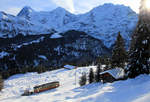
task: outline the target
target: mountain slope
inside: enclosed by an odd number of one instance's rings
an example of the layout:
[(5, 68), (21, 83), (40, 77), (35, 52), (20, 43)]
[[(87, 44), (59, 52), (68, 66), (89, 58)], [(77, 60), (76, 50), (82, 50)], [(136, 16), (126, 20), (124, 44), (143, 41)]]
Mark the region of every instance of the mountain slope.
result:
[[(0, 25), (2, 26), (6, 25), (9, 27), (2, 28), (2, 29), (0, 34), (2, 38), (4, 35), (9, 35), (9, 36), (15, 33), (15, 35), (19, 33), (28, 34), (38, 34), (49, 33), (53, 31), (53, 29), (56, 31), (61, 32), (65, 32), (69, 30), (74, 30), (83, 31), (90, 35), (99, 39), (103, 41), (104, 45), (108, 46), (106, 47), (111, 47), (112, 43), (113, 44), (118, 32), (120, 31), (125, 39), (128, 41), (130, 40), (130, 36), (137, 22), (137, 14), (134, 12), (128, 7), (122, 5), (104, 4), (105, 5), (101, 6), (95, 8), (89, 12), (85, 14), (79, 15), (75, 15), (70, 13), (64, 9), (59, 7), (52, 11), (48, 12), (37, 12), (32, 9), (33, 8), (27, 7), (23, 8), (19, 14), (15, 17), (9, 18), (11, 22), (9, 22), (11, 23), (4, 21), (8, 19), (1, 19), (1, 21)], [(18, 21), (18, 22), (13, 23), (14, 19)], [(22, 24), (21, 26), (19, 22), (23, 23)]]
[[(69, 31), (64, 33), (58, 34), (59, 33), (40, 35), (33, 35), (23, 36), (19, 35), (13, 38), (1, 39), (0, 40), (0, 57), (1, 55), (0, 62), (0, 71), (3, 72), (3, 77), (5, 77), (6, 73), (4, 73), (8, 71), (12, 74), (18, 73), (20, 72), (14, 72), (16, 68), (20, 68), (18, 69), (23, 70), (28, 66), (31, 67), (35, 67), (39, 65), (43, 65), (44, 66), (50, 70), (54, 70), (54, 69), (69, 63), (71, 64), (73, 63), (77, 65), (83, 65), (90, 64), (94, 61), (100, 56), (105, 55), (110, 55), (111, 51), (106, 47), (104, 45), (99, 39), (96, 39), (90, 36), (83, 32), (75, 31)], [(54, 68), (49, 68), (52, 67)]]

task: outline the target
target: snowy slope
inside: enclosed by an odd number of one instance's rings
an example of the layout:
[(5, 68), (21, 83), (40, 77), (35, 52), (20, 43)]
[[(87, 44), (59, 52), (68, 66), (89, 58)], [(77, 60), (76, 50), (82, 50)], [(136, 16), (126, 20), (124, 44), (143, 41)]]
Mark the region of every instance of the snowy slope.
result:
[[(42, 73), (43, 74), (31, 73), (14, 75), (5, 81), (5, 87), (0, 94), (0, 102), (149, 102), (150, 98), (150, 76), (146, 75), (142, 75), (134, 79), (129, 79), (125, 81), (119, 81), (117, 82), (104, 84), (98, 83), (91, 84), (81, 87), (80, 88), (78, 84), (75, 84), (75, 70), (60, 69), (54, 71)], [(61, 86), (56, 89), (51, 90), (30, 96), (21, 96), (19, 95), (24, 92), (22, 91), (26, 89), (31, 89), (32, 91), (32, 87), (36, 85), (41, 84), (48, 82), (52, 82), (50, 81), (60, 81), (60, 85)], [(95, 70), (95, 66), (89, 66), (91, 67), (86, 67), (78, 68), (76, 72), (77, 76), (77, 80), (79, 78), (82, 72), (88, 72), (90, 68), (94, 68)]]
[[(97, 7), (85, 14), (79, 15), (75, 15), (70, 13), (64, 9), (59, 7), (52, 11), (48, 12), (41, 11), (41, 12), (34, 11), (31, 7), (24, 7), (16, 17), (8, 17), (12, 15), (5, 15), (7, 17), (3, 18), (1, 17), (5, 14), (1, 13), (0, 14), (0, 20), (1, 20), (0, 24), (2, 31), (0, 29), (0, 36), (2, 36), (2, 37), (7, 34), (10, 36), (14, 33), (17, 34), (19, 33), (28, 34), (50, 33), (53, 29), (59, 32), (64, 32), (70, 30), (74, 30), (83, 31), (94, 37), (101, 39), (107, 47), (109, 47), (113, 44), (118, 32), (120, 31), (124, 38), (128, 41), (130, 40), (130, 36), (133, 29), (136, 25), (137, 21), (137, 14), (134, 12), (128, 7), (122, 5), (104, 4), (103, 6), (99, 6)], [(11, 22), (7, 22), (7, 18), (11, 19), (9, 21)]]

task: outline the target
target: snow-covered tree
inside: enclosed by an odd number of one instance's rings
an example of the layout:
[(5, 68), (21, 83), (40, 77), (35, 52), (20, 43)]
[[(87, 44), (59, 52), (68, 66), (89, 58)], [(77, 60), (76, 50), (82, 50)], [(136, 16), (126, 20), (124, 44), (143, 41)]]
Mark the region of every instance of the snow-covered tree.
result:
[(125, 64), (125, 62), (127, 58), (127, 54), (125, 48), (125, 44), (124, 40), (121, 35), (119, 31), (117, 38), (117, 39), (114, 46), (112, 53), (112, 58), (111, 63), (112, 67), (122, 67), (123, 68)]
[(139, 16), (139, 20), (135, 31), (133, 35), (131, 44), (132, 44), (130, 49), (129, 58), (129, 63), (127, 69), (127, 73), (128, 77), (133, 78), (141, 74), (149, 74), (150, 66), (150, 28), (149, 30), (150, 24), (150, 16), (148, 8), (146, 8), (145, 3), (146, 5), (146, 0), (141, 0), (140, 12)]
[(142, 24), (138, 26), (138, 30), (137, 31), (138, 35), (134, 46), (131, 51), (129, 55), (129, 63), (127, 71), (128, 77), (133, 78), (141, 74), (147, 74), (149, 73), (150, 65), (149, 61), (150, 55), (149, 53), (150, 49), (149, 50), (150, 46), (150, 33), (146, 24)]
[(85, 85), (87, 81), (86, 74), (87, 73), (82, 73), (82, 75), (79, 82), (80, 86), (81, 86)]
[(100, 72), (102, 72), (101, 68), (101, 64), (98, 64), (96, 71), (95, 78), (95, 79), (96, 82), (100, 82), (101, 78), (100, 77)]
[(91, 67), (89, 74), (89, 83), (95, 82), (94, 81), (94, 73), (92, 68)]

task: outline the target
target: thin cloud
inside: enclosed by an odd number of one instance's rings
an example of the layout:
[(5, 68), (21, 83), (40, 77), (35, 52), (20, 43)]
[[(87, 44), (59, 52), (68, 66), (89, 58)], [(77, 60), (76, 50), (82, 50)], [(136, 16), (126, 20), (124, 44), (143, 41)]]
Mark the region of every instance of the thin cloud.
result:
[(63, 7), (64, 8), (72, 13), (78, 14), (80, 13), (84, 13), (89, 11), (95, 7), (101, 5), (105, 3), (106, 3), (123, 4), (125, 4), (123, 5), (130, 6), (134, 11), (138, 12), (139, 6), (139, 1), (141, 0), (0, 0), (0, 11), (4, 11), (4, 12), (16, 15), (19, 11), (20, 10), (25, 6), (32, 6), (30, 7), (37, 11), (50, 11), (54, 9), (59, 6), (59, 7)]
[(123, 4), (127, 6), (130, 6), (134, 11), (138, 12), (139, 6), (139, 4), (140, 0), (87, 0), (89, 1), (85, 0), (74, 0), (75, 9), (75, 13), (78, 13), (76, 14), (80, 13), (84, 13), (89, 11), (95, 7), (100, 6), (98, 5), (103, 5), (105, 3), (122, 4)]
[(50, 11), (55, 8), (57, 7), (56, 4), (53, 3), (52, 0), (0, 0), (0, 11), (3, 11), (7, 13), (15, 15), (20, 12), (21, 9), (25, 6), (29, 6), (35, 10), (38, 11)]
[(9, 14), (17, 15), (18, 13), (21, 9), (19, 8), (9, 8), (4, 12), (7, 12)]
[(51, 0), (58, 6), (64, 8), (72, 13), (76, 12), (75, 11), (74, 4), (73, 0)]

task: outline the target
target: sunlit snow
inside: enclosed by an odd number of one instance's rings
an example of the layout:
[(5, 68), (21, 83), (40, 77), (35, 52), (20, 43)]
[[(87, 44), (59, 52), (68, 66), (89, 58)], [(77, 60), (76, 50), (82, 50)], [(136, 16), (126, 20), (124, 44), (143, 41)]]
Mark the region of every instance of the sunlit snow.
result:
[[(134, 79), (130, 79), (123, 81), (119, 81), (112, 83), (108, 83), (104, 84), (100, 83), (95, 83), (87, 85), (80, 87), (78, 83), (80, 77), (82, 72), (84, 72), (88, 73), (90, 68), (97, 68), (94, 66), (90, 66), (88, 67), (84, 67), (71, 70), (63, 69), (42, 73), (43, 74), (31, 73), (21, 74), (15, 75), (6, 80), (4, 89), (0, 93), (0, 102), (149, 102), (150, 98), (150, 76), (148, 75), (142, 75)], [(38, 85), (43, 84), (48, 82), (52, 82), (53, 81), (59, 81), (60, 83), (60, 87), (47, 91), (37, 94), (29, 96), (20, 96), (23, 92), (24, 90), (28, 89), (32, 90), (32, 88), (36, 85)], [(75, 76), (76, 75), (77, 80), (75, 83)]]

